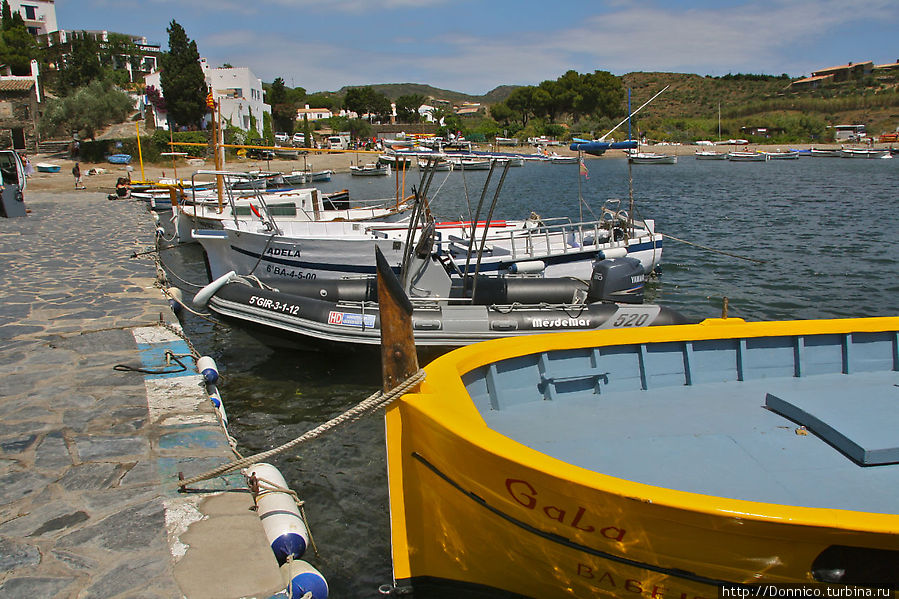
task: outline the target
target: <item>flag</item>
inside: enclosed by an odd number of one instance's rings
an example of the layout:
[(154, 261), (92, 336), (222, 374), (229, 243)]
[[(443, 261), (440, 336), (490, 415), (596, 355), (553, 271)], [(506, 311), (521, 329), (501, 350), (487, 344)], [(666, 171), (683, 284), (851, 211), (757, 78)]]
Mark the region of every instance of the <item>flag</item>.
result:
[(589, 174), (583, 158), (579, 158), (579, 170), (580, 174), (584, 176), (587, 181), (589, 178)]
[(206, 99), (206, 104), (207, 108), (211, 111), (215, 111), (215, 103), (214, 98), (212, 93), (211, 92), (207, 94)]

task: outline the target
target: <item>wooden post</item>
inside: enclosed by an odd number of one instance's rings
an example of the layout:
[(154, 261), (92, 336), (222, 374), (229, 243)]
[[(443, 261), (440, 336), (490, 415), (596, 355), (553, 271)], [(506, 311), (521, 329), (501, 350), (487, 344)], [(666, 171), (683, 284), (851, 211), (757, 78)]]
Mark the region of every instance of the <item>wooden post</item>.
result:
[(413, 307), (395, 274), (377, 246), (375, 252), (376, 256), (381, 339), (383, 391), (388, 392), (419, 370), (411, 320)]

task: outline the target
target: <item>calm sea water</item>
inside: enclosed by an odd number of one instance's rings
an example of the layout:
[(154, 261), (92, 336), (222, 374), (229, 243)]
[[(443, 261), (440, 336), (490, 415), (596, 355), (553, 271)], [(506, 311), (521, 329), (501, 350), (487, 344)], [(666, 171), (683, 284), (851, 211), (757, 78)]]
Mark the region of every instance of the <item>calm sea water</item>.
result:
[[(729, 314), (750, 320), (899, 315), (899, 160), (817, 158), (761, 163), (734, 163), (681, 157), (677, 165), (633, 165), (632, 174), (638, 216), (656, 219), (658, 231), (691, 243), (665, 240), (661, 277), (648, 285), (647, 299), (696, 318), (720, 316), (723, 296), (729, 298)], [(378, 586), (391, 582), (383, 419), (372, 415), (272, 460), (304, 500), (320, 555), (306, 557), (327, 576), (333, 598), (379, 597)], [(380, 365), (376, 357), (271, 350), (236, 327), (215, 325), (187, 314), (183, 325), (200, 352), (213, 356), (222, 372), (221, 392), (230, 418), (230, 429), (246, 455), (285, 443), (361, 401), (380, 386)], [(496, 218), (525, 218), (532, 210), (544, 217), (589, 218), (590, 212), (579, 204), (577, 165), (529, 164), (509, 171), (499, 197)], [(435, 173), (430, 192), (436, 213), (447, 220), (466, 216), (479, 199), (486, 172)], [(628, 165), (624, 159), (588, 160), (589, 178), (579, 180), (583, 197), (596, 214), (607, 197), (628, 202)], [(323, 190), (350, 189), (353, 198), (393, 197), (395, 180), (336, 176)], [(167, 252), (166, 260), (183, 278), (201, 283), (205, 276), (199, 249), (181, 248)], [(493, 199), (495, 185), (491, 185), (486, 201)]]

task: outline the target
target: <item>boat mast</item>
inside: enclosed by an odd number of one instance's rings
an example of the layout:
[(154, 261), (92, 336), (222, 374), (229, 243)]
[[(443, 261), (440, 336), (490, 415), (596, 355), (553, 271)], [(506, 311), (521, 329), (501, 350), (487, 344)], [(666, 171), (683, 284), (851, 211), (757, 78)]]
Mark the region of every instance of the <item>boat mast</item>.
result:
[[(630, 159), (627, 161), (628, 167), (629, 199), (628, 220), (628, 240), (634, 235), (634, 197), (632, 171), (632, 163)], [(629, 117), (628, 118), (628, 141), (632, 140), (631, 123), (631, 88), (628, 88), (628, 96), (627, 100)]]

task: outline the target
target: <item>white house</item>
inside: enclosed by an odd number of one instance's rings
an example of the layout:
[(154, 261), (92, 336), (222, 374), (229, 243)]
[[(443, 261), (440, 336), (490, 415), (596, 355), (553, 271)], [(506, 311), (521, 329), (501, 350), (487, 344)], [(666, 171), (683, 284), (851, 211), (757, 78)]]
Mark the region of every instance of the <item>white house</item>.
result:
[(54, 0), (9, 0), (10, 8), (12, 12), (19, 12), (23, 19), (27, 30), (34, 36), (58, 31)]
[(296, 121), (303, 121), (304, 117), (308, 117), (309, 122), (330, 118), (334, 115), (331, 110), (324, 108), (312, 108), (307, 104), (302, 108), (297, 109), (297, 114)]
[[(255, 128), (259, 135), (263, 133), (263, 112), (271, 113), (271, 107), (263, 102), (262, 82), (246, 67), (217, 68), (209, 66), (205, 58), (201, 58), (200, 63), (204, 73), (207, 85), (211, 90), (216, 101), (220, 104), (223, 121), (248, 132), (252, 121), (251, 117), (255, 119)], [(157, 128), (168, 129), (167, 115), (149, 103), (145, 95), (144, 108), (153, 110)], [(153, 86), (162, 93), (160, 72), (158, 71), (145, 76), (145, 87)], [(211, 116), (207, 116), (207, 122)]]

